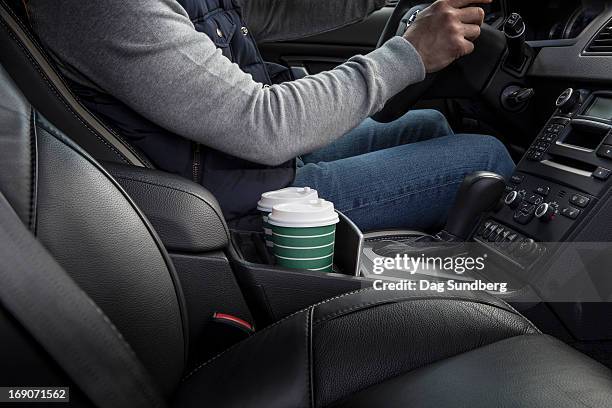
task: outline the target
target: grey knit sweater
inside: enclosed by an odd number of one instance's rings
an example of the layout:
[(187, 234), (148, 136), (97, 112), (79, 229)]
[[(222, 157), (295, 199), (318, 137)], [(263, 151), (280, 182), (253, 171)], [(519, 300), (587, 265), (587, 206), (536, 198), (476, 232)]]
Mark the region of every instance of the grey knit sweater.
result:
[[(196, 31), (183, 8), (174, 0), (29, 0), (33, 28), (60, 63), (64, 73), (73, 79), (111, 94), (151, 121), (177, 134), (223, 152), (261, 164), (275, 165), (327, 145), (379, 110), (389, 98), (407, 86), (424, 78), (425, 70), (419, 55), (409, 42), (400, 37), (390, 40), (383, 47), (364, 56), (357, 56), (333, 70), (279, 85), (264, 87), (222, 55), (207, 36)], [(249, 29), (260, 42), (296, 38), (323, 32), (358, 21), (383, 5), (385, 0), (241, 0)]]

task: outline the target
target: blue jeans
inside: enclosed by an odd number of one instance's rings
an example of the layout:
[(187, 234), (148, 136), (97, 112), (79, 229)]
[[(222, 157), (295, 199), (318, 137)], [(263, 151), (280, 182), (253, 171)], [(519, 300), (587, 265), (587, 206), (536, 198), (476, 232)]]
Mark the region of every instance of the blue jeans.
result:
[(514, 164), (503, 144), (494, 137), (479, 135), (455, 135), (443, 115), (436, 110), (419, 110), (410, 112), (392, 123), (382, 124), (369, 118), (356, 128), (325, 148), (304, 156), (299, 160), (295, 186), (309, 186), (318, 190), (320, 196), (332, 202), (364, 231), (383, 229), (406, 228), (430, 231), (443, 227), (459, 186), (466, 175), (478, 171), (491, 171), (508, 178), (514, 172)]

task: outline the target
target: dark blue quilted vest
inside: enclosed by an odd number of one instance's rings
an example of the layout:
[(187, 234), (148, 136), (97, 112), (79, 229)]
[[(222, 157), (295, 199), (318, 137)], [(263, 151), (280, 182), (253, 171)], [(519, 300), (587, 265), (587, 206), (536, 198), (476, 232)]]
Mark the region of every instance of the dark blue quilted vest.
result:
[[(235, 223), (255, 211), (256, 203), (263, 192), (284, 188), (292, 183), (295, 175), (295, 159), (275, 168), (245, 161), (197, 144), (170, 132), (149, 121), (113, 97), (73, 83), (74, 90), (86, 106), (143, 152), (161, 170), (182, 175), (200, 183), (214, 194), (220, 203), (226, 218), (230, 223)], [(242, 19), (239, 7), (231, 0), (178, 0), (188, 13), (197, 30), (208, 35), (225, 56), (236, 63), (256, 81), (267, 85), (292, 79), (289, 70), (281, 66), (264, 62), (258, 50), (256, 43)], [(244, 134), (246, 144), (250, 135)], [(206, 129), (206, 123), (203, 119), (202, 127)]]

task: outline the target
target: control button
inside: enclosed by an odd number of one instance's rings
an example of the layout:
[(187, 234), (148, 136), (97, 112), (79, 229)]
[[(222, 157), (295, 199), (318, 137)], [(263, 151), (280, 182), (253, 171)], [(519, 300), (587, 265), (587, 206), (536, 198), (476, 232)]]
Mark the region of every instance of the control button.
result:
[(519, 244), (519, 251), (520, 255), (525, 256), (528, 260), (540, 254), (540, 246), (532, 239), (526, 238)]
[(497, 236), (496, 241), (496, 243), (505, 243), (509, 242), (507, 240), (508, 236), (512, 233), (510, 232), (512, 231), (504, 230), (501, 234)]
[(513, 254), (517, 252), (520, 247), (522, 240), (523, 242), (523, 237), (518, 234), (514, 234), (517, 236), (514, 236), (512, 241), (510, 241), (508, 246), (506, 247), (506, 251), (511, 254)]
[(521, 184), (524, 180), (524, 176), (522, 175), (513, 175), (511, 178), (511, 183), (516, 184)]
[(582, 208), (586, 208), (590, 202), (590, 198), (583, 196), (579, 194), (575, 194), (569, 199), (570, 203)]
[(528, 202), (522, 202), (519, 206), (519, 211), (524, 213), (531, 214), (535, 211), (536, 205)]
[(611, 170), (602, 167), (598, 167), (593, 173), (593, 177), (597, 179), (604, 180), (604, 181), (608, 179), (612, 173)]
[(510, 193), (510, 192), (514, 191), (514, 187), (509, 185), (506, 185), (505, 190), (506, 193)]
[(581, 102), (581, 95), (579, 91), (575, 91), (573, 88), (568, 88), (559, 96), (556, 102), (556, 106), (562, 112), (567, 113), (571, 111), (577, 105)]
[(492, 224), (491, 221), (488, 221), (483, 224), (482, 224), (477, 233), (478, 236), (482, 236), (484, 233), (490, 226)]
[(544, 140), (537, 140), (535, 144), (536, 150), (540, 151), (544, 151), (550, 147), (550, 142), (548, 142)]
[(556, 214), (556, 209), (551, 204), (547, 203), (541, 203), (535, 211), (535, 217), (539, 219), (542, 222), (546, 223), (551, 221), (555, 218)]
[(503, 229), (505, 228), (500, 226), (488, 237), (488, 241), (491, 242), (496, 242), (498, 238), (498, 237), (502, 235), (505, 229)]
[(533, 218), (533, 213), (524, 213), (520, 211), (517, 211), (514, 215), (513, 220), (514, 218), (514, 221), (522, 225), (525, 225), (529, 223)]
[(504, 200), (504, 203), (514, 209), (517, 208), (521, 201), (520, 194), (516, 191), (511, 191), (511, 192), (507, 194)]
[(598, 150), (597, 154), (602, 157), (609, 159), (612, 159), (612, 146), (610, 145), (602, 145), (600, 149)]
[(581, 213), (582, 212), (578, 209), (570, 207), (566, 208), (564, 208), (561, 212), (562, 215), (573, 220), (577, 219)]
[(546, 197), (550, 192), (550, 188), (546, 186), (538, 186), (534, 191), (540, 195)]
[(533, 151), (535, 152), (530, 153), (527, 158), (530, 160), (535, 161), (540, 161), (543, 157), (543, 153), (538, 151)]
[(484, 232), (482, 236), (484, 239), (488, 239), (491, 234), (497, 229), (497, 225), (495, 224), (491, 224)]
[(542, 203), (544, 199), (541, 195), (535, 194), (531, 194), (531, 195), (527, 197), (525, 201), (526, 201), (529, 203), (536, 205), (536, 206), (541, 204)]
[(512, 232), (510, 233), (509, 233), (507, 237), (504, 238), (505, 242), (512, 243), (516, 241), (518, 237), (518, 234)]

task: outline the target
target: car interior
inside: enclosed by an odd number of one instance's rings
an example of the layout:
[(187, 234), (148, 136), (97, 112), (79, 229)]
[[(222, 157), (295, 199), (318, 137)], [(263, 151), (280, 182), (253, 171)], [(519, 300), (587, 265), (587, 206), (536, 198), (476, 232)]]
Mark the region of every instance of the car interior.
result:
[[(518, 165), (510, 181), (488, 172), (471, 175), (462, 184), (443, 231), (361, 231), (345, 216), (339, 213), (333, 273), (282, 268), (273, 264), (262, 233), (227, 224), (215, 197), (198, 183), (158, 170), (143, 153), (82, 105), (32, 31), (20, 0), (0, 0), (0, 293), (0, 386), (68, 386), (73, 406), (350, 407), (612, 407), (612, 291), (600, 293), (597, 301), (549, 296), (542, 287), (574, 266), (568, 244), (612, 242), (612, 4), (595, 0), (499, 0), (486, 7), (485, 23), (474, 53), (396, 95), (374, 118), (382, 122), (392, 121), (411, 109), (434, 108), (444, 113), (456, 132), (492, 134), (504, 142)], [(331, 69), (357, 54), (367, 53), (402, 31), (428, 4), (410, 0), (394, 0), (362, 22), (305, 39), (259, 45), (265, 60), (287, 65), (300, 75), (310, 75)], [(373, 291), (372, 281), (398, 278), (374, 273), (374, 258), (429, 252), (460, 256), (470, 250), (490, 257), (487, 269), (462, 276), (465, 281), (508, 282), (509, 290), (447, 293)], [(458, 278), (430, 268), (415, 275), (441, 281)]]

